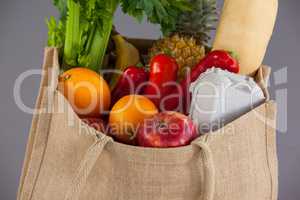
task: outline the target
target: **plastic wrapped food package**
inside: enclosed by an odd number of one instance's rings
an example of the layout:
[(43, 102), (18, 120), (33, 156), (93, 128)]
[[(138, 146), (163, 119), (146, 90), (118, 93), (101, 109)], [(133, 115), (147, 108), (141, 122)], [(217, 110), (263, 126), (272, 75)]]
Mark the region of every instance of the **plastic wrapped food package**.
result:
[(216, 68), (211, 68), (201, 75), (199, 77), (196, 81), (191, 84), (190, 91), (192, 94), (192, 101), (190, 109), (190, 116), (197, 125), (201, 133), (205, 133), (217, 130), (235, 119), (251, 110), (264, 102), (265, 98), (262, 90), (256, 82), (250, 77), (236, 74)]

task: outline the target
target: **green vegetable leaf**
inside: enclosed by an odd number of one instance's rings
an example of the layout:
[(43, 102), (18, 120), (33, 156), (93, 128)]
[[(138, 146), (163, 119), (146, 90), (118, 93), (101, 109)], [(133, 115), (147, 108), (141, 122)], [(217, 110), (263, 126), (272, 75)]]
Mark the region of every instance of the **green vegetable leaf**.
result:
[(174, 30), (176, 26), (176, 19), (182, 12), (191, 11), (193, 7), (185, 0), (121, 0), (123, 12), (128, 14), (140, 20), (145, 16), (147, 17), (148, 21), (152, 23), (161, 25), (162, 32), (166, 35)]
[(61, 20), (65, 20), (67, 15), (67, 0), (53, 0), (53, 3), (57, 8), (60, 13), (60, 16)]
[(61, 21), (57, 22), (55, 18), (56, 17), (51, 16), (50, 19), (46, 19), (46, 23), (48, 27), (48, 46), (51, 47), (56, 47), (60, 48), (63, 47), (64, 43), (64, 38), (65, 40), (64, 33), (65, 29), (64, 25)]

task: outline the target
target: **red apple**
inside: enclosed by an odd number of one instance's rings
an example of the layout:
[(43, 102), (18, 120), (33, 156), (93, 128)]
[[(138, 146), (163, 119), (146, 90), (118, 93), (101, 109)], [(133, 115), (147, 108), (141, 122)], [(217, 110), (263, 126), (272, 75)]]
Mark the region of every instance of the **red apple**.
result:
[(164, 112), (156, 115), (152, 118), (145, 120), (143, 124), (141, 124), (138, 130), (137, 137), (138, 145), (145, 147), (153, 147), (162, 148), (177, 147), (184, 146), (190, 144), (198, 135), (196, 126), (191, 119), (184, 115), (180, 113), (174, 112)]
[(106, 128), (105, 124), (103, 120), (99, 118), (83, 118), (82, 121), (86, 124), (100, 132), (104, 133), (105, 135)]

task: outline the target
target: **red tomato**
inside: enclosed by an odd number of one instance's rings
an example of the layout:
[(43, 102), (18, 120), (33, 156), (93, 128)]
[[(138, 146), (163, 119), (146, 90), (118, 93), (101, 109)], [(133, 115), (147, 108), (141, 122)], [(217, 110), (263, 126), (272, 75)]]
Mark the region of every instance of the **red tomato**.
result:
[(158, 108), (162, 107), (160, 105), (161, 100), (167, 95), (171, 95), (170, 94), (174, 88), (174, 83), (176, 83), (177, 77), (177, 72), (179, 68), (177, 63), (175, 59), (174, 58), (164, 54), (160, 54), (158, 55), (153, 57), (150, 63), (150, 67), (149, 82), (145, 89), (144, 94), (146, 96), (153, 101), (153, 102)]

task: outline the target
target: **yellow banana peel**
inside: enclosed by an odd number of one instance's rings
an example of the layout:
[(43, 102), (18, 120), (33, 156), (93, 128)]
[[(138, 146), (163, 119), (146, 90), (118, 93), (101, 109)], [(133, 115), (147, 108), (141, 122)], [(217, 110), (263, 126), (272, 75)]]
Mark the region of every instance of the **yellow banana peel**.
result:
[[(138, 49), (133, 45), (127, 41), (120, 35), (119, 34), (112, 37), (116, 47), (116, 52), (117, 58), (116, 62), (115, 69), (123, 72), (128, 66), (138, 65), (136, 64), (140, 63), (140, 55)], [(112, 90), (114, 88), (121, 74), (119, 73), (114, 73), (114, 75), (112, 76), (110, 84)]]

